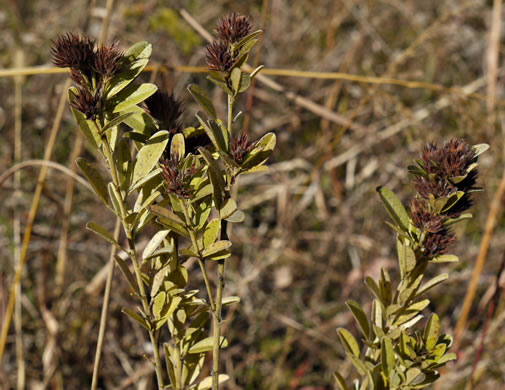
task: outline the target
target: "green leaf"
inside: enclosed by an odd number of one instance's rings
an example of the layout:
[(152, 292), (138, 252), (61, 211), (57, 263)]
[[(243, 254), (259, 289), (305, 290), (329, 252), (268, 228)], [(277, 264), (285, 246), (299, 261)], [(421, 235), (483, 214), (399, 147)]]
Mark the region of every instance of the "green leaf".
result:
[(393, 348), (392, 341), (387, 337), (383, 337), (381, 344), (381, 361), (383, 370), (388, 377), (389, 374), (394, 367), (395, 361), (395, 354)]
[(187, 89), (196, 101), (207, 113), (212, 119), (217, 120), (217, 116), (216, 111), (212, 102), (207, 96), (204, 90), (198, 86), (194, 84), (190, 84)]
[(253, 40), (257, 40), (262, 33), (262, 30), (257, 30), (249, 34), (238, 42), (233, 45), (235, 50), (241, 48), (248, 43)]
[(216, 261), (225, 259), (231, 256), (231, 252), (230, 251), (225, 249), (225, 250), (220, 251), (213, 254), (206, 258), (205, 260)]
[(448, 279), (449, 275), (445, 273), (435, 277), (422, 286), (416, 293), (416, 297), (426, 292), (437, 285)]
[(98, 171), (83, 157), (80, 157), (75, 160), (78, 166), (100, 199), (108, 206), (108, 193), (107, 186), (104, 180)]
[(112, 99), (110, 101), (111, 108), (114, 113), (123, 111), (137, 104), (142, 102), (157, 91), (157, 87), (153, 84), (148, 83), (144, 83), (139, 85), (133, 84), (130, 85), (125, 88)]
[(202, 252), (202, 257), (207, 258), (217, 253), (225, 250), (231, 247), (232, 243), (230, 241), (224, 240), (220, 240), (207, 247), (204, 248)]
[(208, 168), (208, 172), (213, 188), (214, 200), (218, 209), (222, 208), (224, 200), (225, 184), (224, 180), (223, 175), (217, 163), (214, 159), (209, 151), (204, 148), (200, 148), (198, 149), (202, 156), (209, 166)]
[(350, 332), (343, 328), (339, 328), (338, 327), (337, 332), (347, 352), (356, 357), (359, 358), (360, 351), (359, 348), (358, 344)]
[(139, 189), (143, 187), (150, 181), (154, 179), (159, 176), (162, 171), (161, 168), (156, 168), (147, 175), (143, 177), (128, 190), (128, 194), (130, 194), (134, 191)]
[(265, 163), (268, 159), (272, 153), (275, 147), (276, 143), (276, 135), (270, 132), (266, 134), (257, 142), (252, 150), (246, 155), (242, 164), (242, 169), (249, 170), (253, 168), (261, 165)]
[(465, 213), (456, 218), (450, 218), (446, 219), (443, 223), (443, 225), (447, 227), (464, 220), (472, 218), (472, 214), (470, 213)]
[(237, 209), (233, 214), (226, 218), (224, 219), (227, 221), (233, 223), (239, 223), (244, 221), (245, 219), (245, 213), (241, 210)]
[(137, 157), (134, 168), (132, 183), (134, 184), (151, 172), (158, 162), (164, 151), (168, 142), (169, 134), (166, 130), (156, 132), (139, 151)]
[(124, 250), (123, 249), (110, 233), (104, 228), (98, 224), (93, 222), (88, 222), (86, 226), (87, 229), (98, 235), (104, 239), (111, 244), (115, 246), (120, 250)]
[(121, 208), (120, 204), (122, 203), (121, 196), (112, 182), (108, 182), (108, 191), (110, 200), (113, 207), (113, 209), (116, 214), (116, 215), (121, 216)]
[(207, 123), (196, 113), (196, 117), (200, 123), (206, 134), (209, 138), (216, 149), (216, 150), (225, 151), (227, 150), (227, 144), (224, 137), (220, 126), (215, 123), (217, 122), (210, 121)]
[(352, 300), (347, 300), (346, 304), (351, 311), (363, 334), (368, 341), (370, 334), (370, 328), (367, 317), (360, 305), (356, 302)]
[(213, 244), (216, 240), (217, 239), (220, 227), (220, 220), (218, 219), (214, 219), (209, 222), (205, 228), (203, 235), (203, 244), (204, 248), (206, 248)]
[(132, 115), (125, 119), (124, 123), (132, 129), (133, 129), (135, 134), (141, 134), (145, 136), (143, 144), (147, 139), (147, 138), (157, 131), (156, 125), (152, 118), (147, 114), (144, 110), (137, 106), (132, 106)]
[(141, 59), (149, 59), (151, 55), (152, 51), (152, 46), (149, 42), (145, 41), (141, 41), (134, 44), (125, 51), (123, 57), (129, 61)]
[(334, 372), (333, 377), (334, 375), (335, 380), (337, 383), (340, 389), (341, 390), (349, 390), (349, 389), (346, 384), (344, 379), (338, 372)]
[(123, 307), (122, 312), (128, 315), (129, 317), (149, 331), (151, 330), (149, 325), (144, 318), (142, 318), (139, 314), (128, 308), (124, 308)]
[(384, 304), (385, 304), (381, 291), (379, 287), (375, 281), (371, 277), (367, 276), (365, 279), (365, 283), (378, 300)]
[(167, 236), (169, 234), (169, 230), (163, 230), (159, 231), (154, 235), (146, 246), (143, 252), (142, 257), (144, 259), (148, 257), (154, 252)]
[(429, 262), (434, 263), (439, 263), (458, 262), (459, 260), (459, 258), (457, 256), (448, 254), (443, 254), (445, 255), (441, 255), (434, 258)]
[(188, 248), (182, 248), (180, 249), (179, 250), (179, 254), (184, 257), (193, 257), (198, 258), (200, 257), (198, 253)]
[(106, 123), (104, 127), (102, 129), (102, 133), (106, 133), (105, 132), (113, 127), (118, 125), (122, 123), (129, 117), (135, 113), (132, 112), (127, 112), (116, 117), (110, 121)]
[(185, 142), (183, 134), (179, 133), (178, 133), (173, 136), (171, 141), (170, 152), (171, 156), (176, 156), (180, 159), (184, 158), (185, 154)]
[(218, 207), (219, 211), (219, 215), (220, 219), (225, 219), (229, 217), (234, 214), (237, 210), (237, 205), (234, 199), (232, 198), (228, 198), (221, 207)]
[[(71, 106), (70, 107), (71, 111), (75, 120), (79, 127), (81, 131), (91, 146), (97, 149), (101, 146), (102, 140), (97, 128), (91, 121), (86, 120), (85, 115), (80, 112), (76, 110)], [(75, 99), (75, 95), (77, 92), (77, 87), (71, 87), (68, 91), (68, 99), (70, 103)]]
[(143, 42), (139, 42), (130, 47), (123, 55), (123, 61), (121, 65), (122, 71), (113, 77), (109, 82), (109, 90), (106, 94), (108, 98), (112, 97), (124, 88), (136, 78), (140, 74), (147, 64), (152, 51), (152, 45), (144, 40)]
[[(198, 353), (202, 353), (207, 352), (212, 350), (213, 348), (214, 337), (208, 337), (193, 345), (189, 350), (188, 353), (193, 354)], [(220, 349), (225, 348), (229, 345), (227, 340), (224, 336), (220, 336)]]
[(233, 92), (235, 97), (238, 94), (240, 85), (241, 84), (242, 72), (239, 68), (235, 68), (231, 70), (230, 78)]
[(189, 238), (189, 234), (186, 227), (184, 222), (174, 213), (168, 209), (154, 205), (153, 205), (148, 208), (153, 214), (159, 217), (158, 221), (163, 225), (168, 227), (176, 233), (185, 237)]
[(371, 320), (373, 325), (372, 328), (373, 328), (375, 333), (377, 333), (375, 328), (382, 329), (383, 323), (383, 312), (381, 304), (379, 300), (375, 299), (374, 300), (372, 304), (372, 315)]
[(475, 152), (475, 154), (474, 156), (476, 157), (485, 152), (489, 149), (489, 145), (484, 143), (483, 143), (481, 144), (473, 145), (472, 149), (473, 148)]
[(377, 190), (385, 208), (388, 213), (395, 223), (404, 231), (408, 231), (409, 221), (409, 217), (405, 209), (402, 204), (392, 191), (391, 191), (385, 187), (380, 186), (375, 190)]
[(131, 289), (136, 292), (137, 290), (137, 286), (136, 281), (134, 277), (130, 271), (129, 268), (122, 258), (115, 254), (114, 258), (119, 267), (127, 280), (128, 284), (129, 284)]
[(223, 306), (227, 306), (233, 304), (238, 303), (241, 301), (240, 297), (236, 296), (229, 296), (231, 297), (226, 297), (222, 299), (222, 304)]
[(115, 158), (117, 163), (117, 167), (121, 189), (126, 191), (130, 185), (130, 181), (132, 172), (131, 155), (129, 146), (126, 140), (123, 138), (119, 143), (116, 149), (115, 154)]
[(159, 318), (159, 316), (166, 303), (166, 292), (162, 291), (161, 291), (154, 297), (152, 305), (152, 312), (155, 317), (155, 318)]
[(242, 93), (244, 92), (250, 87), (251, 83), (251, 78), (249, 74), (245, 72), (242, 72), (242, 76), (240, 82), (238, 93)]
[[(198, 383), (194, 390), (206, 390), (211, 389), (212, 385), (212, 377), (210, 376), (205, 378), (199, 383)], [(219, 374), (218, 377), (218, 383), (220, 384), (224, 383), (229, 380), (229, 376), (225, 374)]]
[(438, 338), (440, 326), (439, 317), (434, 313), (432, 313), (428, 320), (424, 330), (423, 338), (425, 345), (426, 350), (431, 351), (436, 346)]
[(402, 277), (406, 275), (414, 269), (417, 263), (417, 259), (414, 250), (408, 246), (405, 242), (402, 242), (399, 238), (397, 241), (397, 249), (400, 269)]

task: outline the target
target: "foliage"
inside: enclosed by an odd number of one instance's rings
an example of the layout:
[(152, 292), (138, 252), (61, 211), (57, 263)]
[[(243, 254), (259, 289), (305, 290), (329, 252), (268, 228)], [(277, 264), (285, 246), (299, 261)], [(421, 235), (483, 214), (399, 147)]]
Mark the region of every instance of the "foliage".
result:
[[(179, 122), (180, 106), (174, 98), (158, 91), (156, 85), (133, 82), (147, 64), (152, 48), (148, 42), (139, 42), (123, 53), (117, 52), (114, 45), (96, 48), (92, 40), (77, 34), (66, 34), (53, 44), (53, 61), (60, 66), (71, 66), (72, 78), (79, 85), (69, 89), (69, 100), (75, 120), (90, 146), (100, 153), (110, 170), (111, 178), (104, 178), (90, 161), (81, 156), (76, 162), (98, 197), (121, 221), (128, 245), (125, 249), (113, 235), (97, 223), (89, 222), (87, 228), (128, 255), (134, 270), (119, 256), (114, 257), (131, 289), (138, 298), (142, 308), (123, 307), (123, 312), (147, 331), (153, 344), (154, 360), (159, 389), (165, 389), (164, 381), (167, 376), (172, 389), (217, 389), (219, 383), (227, 379), (227, 375), (219, 375), (219, 349), (227, 347), (228, 341), (220, 334), (222, 306), (238, 303), (239, 297), (223, 297), (225, 260), (230, 256), (232, 244), (227, 235), (227, 224), (242, 222), (245, 217), (231, 194), (237, 176), (261, 170), (275, 147), (275, 135), (271, 132), (256, 142), (249, 142), (246, 135), (237, 136), (233, 128), (232, 111), (234, 97), (248, 89), (252, 77), (241, 69), (260, 32), (249, 33), (248, 27), (238, 43), (230, 42), (231, 58), (236, 58), (232, 67), (212, 76), (228, 94), (228, 122), (223, 122), (217, 116), (213, 103), (203, 90), (194, 85), (189, 86), (189, 91), (210, 118), (205, 120), (199, 115), (200, 128), (182, 128)], [(196, 258), (204, 277), (208, 299), (199, 298), (199, 291), (188, 289), (190, 275), (184, 264), (190, 258)], [(142, 254), (137, 252), (135, 236), (149, 224), (156, 230)], [(163, 342), (166, 369), (162, 368), (158, 342), (160, 328), (167, 326), (171, 339)], [(213, 261), (218, 263), (218, 282), (214, 293), (208, 277), (207, 264)], [(211, 350), (214, 360), (212, 377), (200, 378), (203, 362)], [(212, 316), (213, 323), (211, 336), (207, 336), (207, 325)], [(234, 13), (232, 20), (243, 20)], [(197, 138), (202, 133), (208, 137)]]
[[(393, 223), (387, 223), (397, 232), (397, 249), (400, 274), (400, 280), (393, 294), (393, 286), (388, 272), (382, 267), (378, 282), (368, 276), (364, 281), (374, 297), (371, 314), (369, 318), (357, 302), (349, 300), (347, 304), (362, 334), (365, 351), (362, 358), (358, 343), (349, 331), (343, 328), (337, 330), (347, 356), (362, 378), (362, 382), (354, 382), (354, 389), (367, 390), (395, 389), (409, 390), (426, 388), (439, 378), (438, 369), (456, 358), (456, 354), (447, 352), (452, 345), (452, 336), (440, 332), (440, 320), (437, 314), (431, 313), (422, 332), (413, 327), (423, 318), (422, 312), (431, 302), (427, 299), (420, 299), (421, 295), (448, 279), (448, 273), (439, 274), (421, 286), (428, 264), (459, 261), (457, 256), (445, 254), (455, 238), (448, 227), (465, 219), (471, 218), (471, 214), (463, 214), (472, 204), (470, 193), (480, 189), (474, 186), (477, 176), (477, 157), (488, 149), (488, 145), (482, 144), (471, 147), (464, 141), (454, 139), (439, 147), (434, 144), (428, 144), (414, 166), (409, 167), (417, 193), (410, 203), (410, 215), (393, 192), (384, 187), (376, 188), (379, 196)], [(335, 378), (341, 390), (349, 389), (342, 375), (336, 371)]]

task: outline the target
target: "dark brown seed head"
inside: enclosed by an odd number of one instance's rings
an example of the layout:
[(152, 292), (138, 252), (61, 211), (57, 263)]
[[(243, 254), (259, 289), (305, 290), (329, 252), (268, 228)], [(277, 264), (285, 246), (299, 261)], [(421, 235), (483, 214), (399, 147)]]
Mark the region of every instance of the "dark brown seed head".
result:
[(439, 198), (448, 196), (457, 191), (456, 187), (445, 180), (437, 177), (433, 180), (431, 180), (426, 177), (416, 176), (413, 180), (413, 185), (417, 192), (422, 198), (426, 199), (430, 198), (431, 194), (435, 198)]
[(230, 151), (233, 158), (236, 162), (240, 164), (247, 153), (254, 147), (254, 143), (248, 141), (248, 138), (246, 134), (242, 134), (239, 138), (232, 138), (230, 141)]
[(247, 17), (234, 12), (232, 15), (224, 16), (220, 19), (216, 28), (216, 32), (219, 38), (224, 41), (231, 43), (235, 43), (239, 41), (250, 33), (252, 26)]
[(118, 48), (118, 41), (114, 41), (110, 46), (104, 45), (100, 46), (96, 51), (95, 60), (93, 66), (94, 71), (103, 77), (111, 77), (118, 73), (123, 56), (123, 52)]
[(158, 121), (159, 126), (163, 129), (168, 130), (173, 134), (180, 132), (182, 127), (179, 120), (183, 112), (182, 103), (171, 94), (157, 90), (155, 93), (145, 100), (147, 111), (154, 119)]
[(70, 104), (75, 110), (79, 111), (85, 115), (87, 120), (93, 120), (97, 118), (101, 112), (103, 107), (102, 106), (101, 92), (97, 91), (95, 94), (91, 94), (87, 88), (79, 86), (77, 93), (73, 94), (74, 96)]
[(442, 147), (439, 147), (435, 144), (427, 144), (421, 156), (425, 171), (430, 174), (435, 174), (441, 177), (445, 178), (449, 177), (462, 176), (466, 174), (466, 169), (475, 161), (475, 153), (471, 146), (463, 140), (456, 139), (452, 139), (444, 143)]
[(95, 41), (84, 35), (73, 33), (66, 33), (66, 34), (59, 36), (57, 40), (52, 42), (50, 50), (51, 52), (51, 60), (56, 66), (64, 68), (67, 67), (80, 71), (87, 74), (94, 64), (95, 56), (94, 47)]
[(451, 232), (446, 229), (442, 229), (442, 230), (436, 233), (429, 233), (426, 237), (423, 243), (424, 253), (425, 258), (430, 259), (435, 257), (446, 253), (455, 240), (455, 235)]
[(415, 226), (420, 229), (430, 233), (435, 233), (441, 231), (443, 228), (442, 222), (442, 218), (433, 214), (429, 212), (427, 208), (426, 203), (417, 199), (411, 199), (410, 204), (411, 217)]
[(196, 160), (194, 160), (192, 165), (188, 168), (184, 169), (181, 168), (181, 157), (172, 154), (169, 160), (165, 158), (160, 160), (162, 171), (162, 176), (165, 182), (167, 193), (173, 193), (179, 197), (187, 199), (193, 197), (193, 190), (190, 184), (192, 177), (198, 172), (198, 168), (196, 166)]
[(206, 62), (209, 70), (214, 70), (219, 71), (226, 72), (230, 70), (234, 62), (228, 43), (224, 41), (215, 41), (207, 47), (206, 50)]

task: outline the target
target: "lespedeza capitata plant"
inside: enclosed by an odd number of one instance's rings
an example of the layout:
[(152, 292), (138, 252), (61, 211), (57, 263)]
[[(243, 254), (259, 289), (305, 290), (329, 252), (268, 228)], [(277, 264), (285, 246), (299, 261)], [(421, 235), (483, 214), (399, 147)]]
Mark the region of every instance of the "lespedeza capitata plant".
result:
[[(367, 276), (365, 283), (374, 296), (371, 315), (367, 315), (357, 302), (350, 300), (346, 303), (353, 315), (361, 332), (364, 352), (360, 352), (359, 344), (348, 330), (341, 328), (337, 330), (347, 356), (362, 378), (354, 382), (352, 389), (361, 390), (408, 390), (426, 388), (439, 378), (438, 369), (457, 357), (448, 351), (452, 343), (452, 337), (441, 332), (438, 314), (431, 313), (422, 331), (414, 326), (424, 317), (422, 313), (431, 302), (427, 299), (421, 299), (421, 295), (448, 279), (448, 273), (439, 274), (421, 285), (427, 267), (431, 264), (459, 261), (457, 257), (447, 253), (456, 238), (450, 227), (456, 223), (472, 217), (467, 211), (472, 205), (471, 193), (480, 189), (475, 187), (477, 176), (477, 157), (489, 147), (485, 144), (471, 146), (463, 140), (453, 139), (440, 146), (430, 143), (426, 145), (421, 155), (409, 169), (416, 194), (410, 202), (409, 213), (390, 190), (384, 187), (377, 188), (380, 198), (392, 220), (388, 225), (396, 231), (400, 278), (395, 290), (389, 275), (385, 269), (381, 269), (381, 275), (378, 282)], [(341, 390), (350, 390), (341, 374), (336, 371), (335, 378)]]
[[(117, 263), (139, 303), (138, 307), (126, 307), (122, 311), (148, 331), (153, 350), (153, 359), (158, 389), (216, 389), (228, 376), (219, 374), (219, 350), (227, 346), (227, 339), (221, 335), (222, 313), (223, 306), (239, 302), (239, 297), (224, 297), (225, 267), (232, 245), (227, 233), (228, 224), (242, 222), (245, 216), (232, 196), (232, 188), (239, 175), (261, 170), (274, 149), (276, 138), (271, 132), (256, 141), (250, 141), (234, 123), (233, 108), (237, 96), (247, 90), (260, 67), (250, 74), (241, 70), (262, 31), (253, 31), (249, 19), (236, 13), (220, 19), (216, 31), (219, 39), (207, 47), (206, 59), (209, 69), (209, 80), (225, 91), (227, 98), (227, 120), (219, 120), (212, 101), (197, 84), (187, 87), (208, 118), (197, 114), (197, 126), (184, 126), (181, 120), (182, 104), (171, 94), (159, 91), (155, 85), (148, 83), (133, 83), (148, 63), (152, 48), (148, 42), (137, 43), (124, 52), (118, 49), (118, 43), (98, 46), (89, 37), (71, 33), (59, 37), (51, 47), (52, 60), (57, 66), (70, 68), (72, 80), (78, 85), (69, 89), (68, 96), (73, 115), (88, 143), (103, 159), (110, 173), (110, 178), (104, 178), (92, 163), (83, 158), (77, 159), (77, 164), (92, 186), (97, 196), (113, 214), (120, 218), (127, 244), (124, 248), (104, 227), (90, 221), (87, 227), (126, 254), (128, 261), (116, 256)], [(188, 289), (193, 270), (188, 270), (184, 264), (188, 258), (196, 258), (205, 283), (206, 297), (200, 296), (198, 290)], [(141, 254), (137, 249), (136, 237), (149, 224), (157, 230)], [(210, 377), (200, 378), (203, 362), (212, 350), (212, 371)], [(217, 262), (217, 275), (212, 279), (207, 266), (209, 262)], [(159, 340), (160, 330), (166, 326), (170, 333), (170, 340)], [(212, 331), (208, 336), (208, 321), (212, 318)]]

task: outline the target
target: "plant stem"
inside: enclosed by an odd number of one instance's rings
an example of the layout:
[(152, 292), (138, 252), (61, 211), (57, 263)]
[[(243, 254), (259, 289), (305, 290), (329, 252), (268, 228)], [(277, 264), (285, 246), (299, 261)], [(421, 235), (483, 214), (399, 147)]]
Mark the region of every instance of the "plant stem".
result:
[[(133, 230), (126, 221), (127, 214), (126, 209), (126, 200), (121, 191), (118, 178), (117, 167), (113, 158), (111, 149), (105, 134), (102, 135), (103, 148), (104, 154), (108, 162), (109, 168), (111, 172), (112, 180), (117, 192), (120, 196), (119, 203), (122, 224), (129, 244), (129, 254), (133, 264), (143, 310), (149, 321), (149, 325), (151, 325), (152, 315), (146, 293), (138, 260)], [(155, 368), (159, 390), (164, 390), (163, 375), (161, 371), (161, 362), (157, 343), (154, 330), (148, 330), (155, 360)], [(98, 125), (95, 121), (98, 131), (100, 132)]]
[[(220, 346), (221, 328), (222, 320), (221, 316), (222, 306), (222, 299), (224, 284), (225, 259), (218, 261), (218, 280), (215, 304), (216, 306), (213, 317), (213, 357), (212, 380), (212, 390), (218, 390), (219, 384), (219, 358)], [(234, 98), (228, 94), (228, 119), (227, 126), (228, 136), (231, 137), (232, 131), (232, 115)], [(227, 227), (227, 220), (221, 220), (221, 231), (220, 229), (221, 240), (228, 240)], [(231, 184), (231, 179), (227, 184)]]

